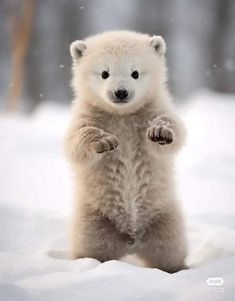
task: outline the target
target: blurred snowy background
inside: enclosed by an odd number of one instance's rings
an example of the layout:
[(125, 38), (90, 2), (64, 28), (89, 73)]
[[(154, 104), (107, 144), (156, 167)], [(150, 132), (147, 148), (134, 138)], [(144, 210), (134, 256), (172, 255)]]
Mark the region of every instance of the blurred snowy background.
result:
[[(234, 295), (235, 263), (235, 143), (234, 137), (235, 127), (235, 0), (121, 0), (117, 1), (101, 0), (69, 0), (1, 0), (0, 5), (0, 213), (0, 298), (5, 301), (52, 300), (179, 300), (233, 300)], [(73, 41), (101, 31), (112, 29), (127, 29), (163, 35), (168, 45), (167, 53), (170, 89), (174, 96), (179, 113), (185, 122), (188, 132), (187, 144), (179, 156), (176, 167), (179, 196), (185, 212), (189, 245), (188, 263), (195, 268), (172, 275), (157, 270), (145, 269), (114, 261), (101, 264), (97, 260), (88, 259), (73, 261), (67, 260), (67, 226), (72, 206), (72, 183), (68, 165), (63, 155), (62, 139), (69, 120), (72, 95), (69, 84), (71, 63), (69, 44)], [(217, 287), (209, 287), (206, 281), (207, 277), (222, 277), (225, 285)]]
[(0, 60), (0, 89), (1, 93), (0, 108), (20, 109), (25, 112), (31, 111), (41, 102), (50, 100), (56, 102), (69, 104), (71, 99), (71, 91), (69, 86), (71, 61), (69, 53), (69, 44), (76, 39), (81, 39), (101, 31), (117, 29), (129, 29), (164, 36), (167, 44), (167, 55), (169, 71), (169, 81), (171, 90), (178, 100), (182, 100), (195, 91), (203, 87), (220, 92), (235, 93), (235, 1), (231, 0), (126, 0), (113, 1), (105, 0), (39, 0), (0, 0), (0, 39), (1, 43)]

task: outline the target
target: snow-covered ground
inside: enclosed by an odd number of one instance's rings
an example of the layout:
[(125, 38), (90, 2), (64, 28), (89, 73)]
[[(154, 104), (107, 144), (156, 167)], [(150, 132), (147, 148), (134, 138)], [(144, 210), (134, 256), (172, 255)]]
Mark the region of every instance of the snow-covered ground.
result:
[[(177, 167), (177, 178), (180, 197), (187, 221), (189, 252), (188, 262), (193, 268), (171, 275), (156, 269), (149, 269), (118, 261), (110, 261), (102, 264), (96, 260), (90, 258), (73, 261), (67, 259), (67, 233), (69, 216), (72, 206), (71, 190), (72, 186), (69, 168), (63, 155), (61, 142), (69, 117), (69, 108), (45, 103), (31, 116), (0, 115), (0, 212), (0, 301), (22, 301), (35, 300), (39, 301), (102, 300), (146, 300), (150, 301), (165, 300), (233, 300), (235, 295), (235, 219), (235, 143), (234, 139), (235, 123), (235, 97), (204, 92), (194, 96), (179, 110), (188, 127), (188, 143), (178, 158)], [(219, 285), (211, 285), (210, 277), (219, 277)]]

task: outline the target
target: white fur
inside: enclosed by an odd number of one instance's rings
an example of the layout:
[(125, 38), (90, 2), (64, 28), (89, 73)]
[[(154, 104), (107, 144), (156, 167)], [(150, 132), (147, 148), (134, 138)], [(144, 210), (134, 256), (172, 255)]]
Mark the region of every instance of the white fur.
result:
[[(160, 37), (125, 31), (104, 33), (81, 41), (77, 41), (70, 46), (73, 59), (73, 85), (75, 94), (80, 96), (74, 101), (74, 115), (66, 137), (66, 151), (71, 161), (75, 175), (77, 208), (75, 208), (71, 244), (72, 258), (93, 257), (102, 261), (119, 258), (125, 254), (135, 252), (146, 261), (148, 266), (158, 267), (171, 272), (184, 268), (184, 260), (186, 253), (185, 233), (180, 209), (178, 205), (173, 176), (173, 156), (182, 146), (184, 139), (184, 127), (174, 112), (166, 84), (167, 79), (164, 54), (166, 49), (164, 40)], [(122, 103), (117, 103), (113, 93), (119, 88), (126, 88), (131, 96)], [(131, 75), (134, 70), (139, 71), (139, 78), (134, 79)], [(101, 76), (103, 71), (109, 72), (109, 77), (105, 79)]]
[[(111, 112), (117, 112), (120, 114), (130, 113), (136, 110), (151, 98), (162, 97), (161, 93), (166, 81), (166, 73), (165, 60), (163, 55), (165, 51), (165, 41), (159, 36), (155, 36), (151, 37), (147, 35), (125, 31), (118, 32), (108, 32), (104, 34), (89, 38), (84, 41), (75, 41), (71, 46), (71, 51), (74, 62), (74, 72), (75, 74), (73, 82), (74, 91), (76, 95), (80, 94), (81, 99), (87, 99), (95, 103), (99, 102), (98, 105)], [(125, 87), (133, 96), (128, 104), (122, 105), (112, 102), (108, 94), (120, 87)], [(133, 79), (130, 74), (136, 69), (139, 73), (139, 79)], [(110, 77), (104, 80), (101, 75), (104, 70), (110, 72)], [(79, 48), (80, 57), (75, 53)], [(83, 87), (82, 91), (78, 91), (78, 87)]]

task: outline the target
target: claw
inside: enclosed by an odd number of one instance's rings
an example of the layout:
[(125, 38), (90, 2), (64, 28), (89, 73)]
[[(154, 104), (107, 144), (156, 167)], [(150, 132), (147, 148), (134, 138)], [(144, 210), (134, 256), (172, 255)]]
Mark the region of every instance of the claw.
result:
[(173, 142), (173, 138), (171, 137), (167, 137), (167, 135), (163, 133), (164, 127), (165, 126), (161, 125), (157, 128), (157, 133), (158, 134), (154, 135), (154, 131), (150, 131), (149, 135), (149, 139), (160, 144), (160, 145), (171, 144)]

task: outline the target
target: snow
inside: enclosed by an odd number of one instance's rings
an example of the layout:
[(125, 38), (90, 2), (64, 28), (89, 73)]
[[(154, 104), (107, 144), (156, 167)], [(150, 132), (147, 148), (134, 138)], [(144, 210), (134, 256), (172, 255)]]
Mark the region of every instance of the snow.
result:
[[(176, 169), (179, 194), (185, 212), (189, 245), (189, 255), (187, 260), (192, 268), (173, 274), (169, 274), (159, 270), (132, 265), (129, 257), (128, 262), (112, 261), (103, 263), (91, 258), (81, 259), (73, 261), (68, 259), (67, 252), (68, 221), (72, 206), (72, 183), (68, 164), (63, 156), (62, 143), (63, 135), (67, 126), (70, 112), (67, 107), (46, 103), (40, 106), (32, 116), (0, 115), (0, 136), (2, 142), (0, 146), (0, 187), (0, 299), (5, 301), (52, 300), (129, 300), (199, 300), (232, 300), (234, 296), (235, 258), (235, 207), (234, 203), (235, 187), (235, 143), (233, 139), (235, 124), (235, 97), (211, 93), (204, 91), (191, 97), (179, 111), (185, 121), (188, 131), (188, 142), (178, 159)], [(207, 284), (207, 278), (220, 277), (225, 283), (216, 286)]]

